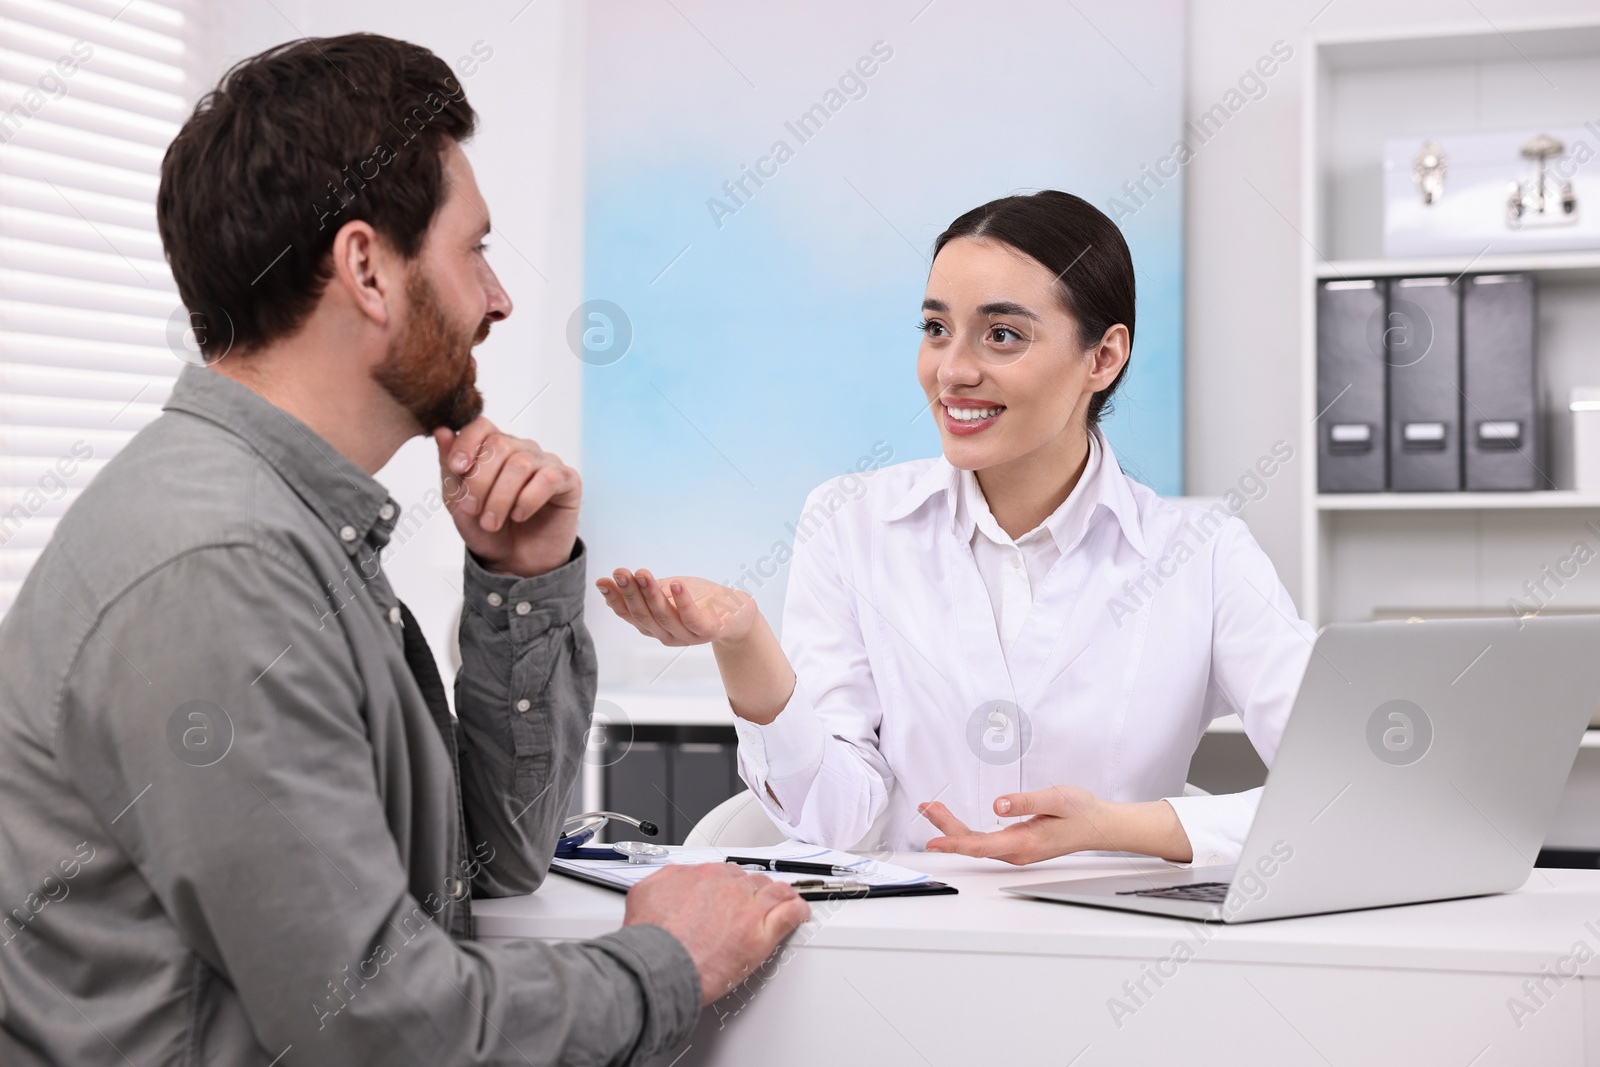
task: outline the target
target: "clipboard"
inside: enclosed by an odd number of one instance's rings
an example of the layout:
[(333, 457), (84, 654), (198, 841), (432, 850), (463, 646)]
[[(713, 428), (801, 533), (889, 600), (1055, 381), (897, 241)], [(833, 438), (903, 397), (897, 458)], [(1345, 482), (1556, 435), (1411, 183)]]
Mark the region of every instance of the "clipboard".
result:
[(954, 895), (959, 892), (956, 887), (943, 882), (929, 881), (897, 885), (867, 886), (865, 891), (855, 891), (797, 887), (797, 894), (807, 900), (858, 899), (910, 896)]
[[(906, 896), (954, 895), (958, 893), (957, 887), (945, 883), (930, 880), (914, 883), (876, 886), (868, 885), (862, 890), (827, 889), (816, 887), (797, 887), (797, 894), (808, 901), (839, 899), (865, 899)], [(620, 893), (626, 893), (631, 887), (608, 878), (592, 870), (582, 868), (572, 861), (565, 862), (552, 862), (551, 870), (567, 877)], [(662, 865), (655, 865), (654, 870), (662, 869)]]
[[(841, 868), (858, 868), (859, 874), (828, 877), (775, 873), (767, 875), (794, 884), (799, 895), (806, 900), (863, 899), (886, 897), (957, 894), (956, 888), (913, 870), (851, 854), (788, 841), (780, 845), (738, 849), (736, 854), (822, 863)], [(633, 885), (670, 864), (726, 863), (729, 852), (723, 849), (668, 846), (671, 851), (666, 863), (631, 864), (622, 859), (613, 860), (553, 858), (550, 870), (565, 876), (617, 892), (627, 892)], [(860, 886), (842, 886), (841, 882), (860, 882)]]

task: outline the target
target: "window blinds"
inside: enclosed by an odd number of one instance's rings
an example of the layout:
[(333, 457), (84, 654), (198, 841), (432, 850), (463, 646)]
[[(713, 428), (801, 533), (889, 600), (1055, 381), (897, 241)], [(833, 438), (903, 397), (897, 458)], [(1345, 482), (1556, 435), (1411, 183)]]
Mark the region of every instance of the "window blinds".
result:
[(156, 417), (185, 358), (196, 362), (186, 316), (163, 257), (153, 210), (161, 157), (187, 114), (196, 65), (188, 0), (0, 0), (0, 613), (5, 612), (63, 512), (93, 476), (137, 430)]

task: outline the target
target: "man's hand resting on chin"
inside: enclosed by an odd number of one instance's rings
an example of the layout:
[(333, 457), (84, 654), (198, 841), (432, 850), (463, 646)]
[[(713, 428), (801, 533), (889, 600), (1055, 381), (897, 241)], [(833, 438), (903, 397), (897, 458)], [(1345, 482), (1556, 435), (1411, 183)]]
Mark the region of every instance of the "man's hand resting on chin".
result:
[(579, 474), (535, 442), (500, 432), (488, 419), (481, 416), (456, 433), (443, 426), (432, 431), (439, 453), (445, 502), (466, 545), (489, 571), (528, 578), (547, 573), (569, 561), (576, 538), (582, 488)]

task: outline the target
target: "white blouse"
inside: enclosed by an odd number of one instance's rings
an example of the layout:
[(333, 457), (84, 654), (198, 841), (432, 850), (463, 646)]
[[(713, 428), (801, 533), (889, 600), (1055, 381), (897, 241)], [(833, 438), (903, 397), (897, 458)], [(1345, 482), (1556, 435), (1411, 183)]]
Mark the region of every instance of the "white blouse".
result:
[(1124, 476), (1101, 431), (1094, 429), (1089, 464), (1071, 495), (1045, 523), (1013, 544), (989, 514), (975, 480), (940, 457), (882, 468), (862, 482), (857, 474), (832, 480), (810, 493), (798, 525), (781, 638), (798, 678), (795, 692), (779, 716), (765, 727), (737, 719), (740, 773), (777, 823), (796, 839), (838, 848), (918, 849), (939, 832), (915, 810), (922, 801), (942, 800), (966, 825), (987, 831), (1013, 821), (993, 815), (994, 797), (1070, 783), (1113, 801), (1170, 800), (1189, 838), (1197, 865), (1235, 861), (1255, 811), (1259, 790), (1221, 796), (1181, 797), (1188, 764), (1206, 725), (1216, 716), (1236, 711), (1261, 758), (1270, 766), (1315, 638), (1243, 523), (1221, 508), (1169, 502)]

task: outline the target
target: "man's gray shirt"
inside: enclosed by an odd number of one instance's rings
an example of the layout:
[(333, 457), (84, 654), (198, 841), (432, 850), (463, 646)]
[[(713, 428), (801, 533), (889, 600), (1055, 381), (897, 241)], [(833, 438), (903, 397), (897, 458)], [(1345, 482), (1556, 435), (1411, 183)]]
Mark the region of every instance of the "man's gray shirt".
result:
[[(481, 945), (466, 939), (469, 897), (530, 893), (542, 883), (579, 764), (596, 680), (592, 645), (582, 621), (583, 546), (563, 568), (527, 580), (489, 573), (467, 555), (457, 697), (460, 810), (449, 751), (405, 658), (399, 604), (378, 563), (401, 515), (382, 487), (304, 426), (248, 389), (208, 369), (185, 368), (162, 415), (112, 460), (66, 514), (0, 629), (0, 1064), (301, 1065), (611, 1064), (681, 1042), (699, 1014), (699, 979), (684, 946), (659, 926), (632, 926), (588, 943)], [(421, 521), (451, 522), (442, 506)]]

